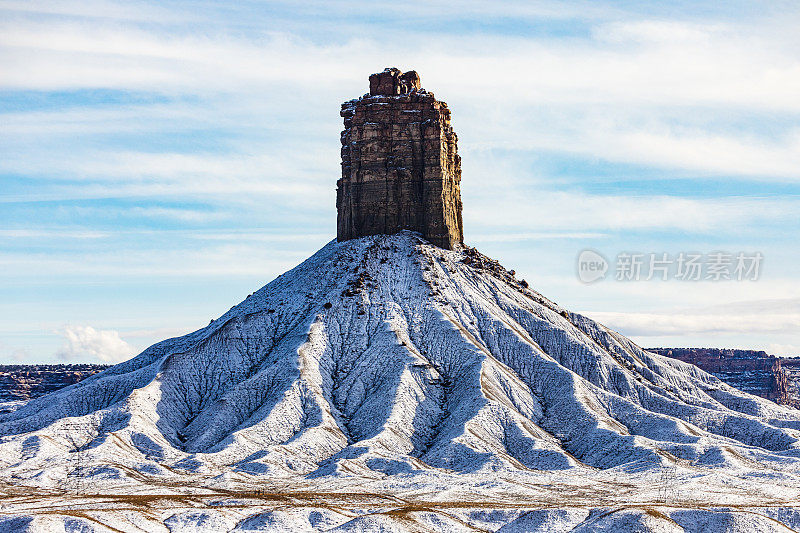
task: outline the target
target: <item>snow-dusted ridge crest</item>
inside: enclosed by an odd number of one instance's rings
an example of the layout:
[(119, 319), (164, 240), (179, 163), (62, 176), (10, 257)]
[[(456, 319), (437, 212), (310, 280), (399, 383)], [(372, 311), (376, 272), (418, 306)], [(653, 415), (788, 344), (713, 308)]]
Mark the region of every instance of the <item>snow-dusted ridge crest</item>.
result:
[[(102, 487), (169, 487), (178, 480), (186, 484), (300, 483), (305, 487), (333, 487), (358, 481), (388, 493), (419, 487), (469, 487), (476, 495), (510, 483), (524, 500), (526, 479), (546, 472), (563, 480), (602, 476), (639, 476), (669, 468), (712, 487), (725, 475), (741, 480), (736, 492), (743, 502), (764, 502), (797, 483), (800, 449), (800, 412), (735, 390), (694, 366), (646, 352), (623, 336), (583, 316), (566, 311), (518, 281), (496, 263), (469, 248), (449, 252), (431, 245), (410, 232), (330, 243), (300, 265), (265, 286), (201, 330), (156, 344), (132, 359), (0, 417), (2, 477), (16, 484), (61, 488), (76, 470), (74, 458), (80, 457), (80, 476)], [(499, 484), (486, 488), (487, 479)]]

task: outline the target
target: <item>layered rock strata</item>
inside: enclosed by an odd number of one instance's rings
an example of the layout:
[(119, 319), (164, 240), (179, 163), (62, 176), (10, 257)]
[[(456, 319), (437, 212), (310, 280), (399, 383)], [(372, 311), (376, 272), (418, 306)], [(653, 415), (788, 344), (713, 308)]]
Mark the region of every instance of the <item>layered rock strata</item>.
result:
[(26, 401), (46, 394), (78, 382), (105, 369), (109, 365), (81, 364), (71, 365), (0, 365), (0, 402), (15, 401)]
[(800, 375), (800, 361), (778, 358), (763, 351), (732, 349), (700, 348), (650, 348), (647, 350), (693, 364), (717, 377), (726, 383), (741, 390), (773, 401), (779, 404), (800, 407), (800, 388), (796, 380)]
[(341, 112), (345, 128), (342, 134), (342, 177), (337, 184), (337, 236), (339, 241), (377, 234), (392, 234), (402, 230), (416, 231), (433, 244), (443, 248), (454, 249), (463, 242), (462, 207), (460, 194), (461, 162), (457, 150), (457, 137), (450, 124), (450, 112), (446, 103), (436, 100), (433, 94), (421, 89), (419, 77), (415, 71), (404, 72), (391, 68), (370, 76), (370, 93), (343, 104)]

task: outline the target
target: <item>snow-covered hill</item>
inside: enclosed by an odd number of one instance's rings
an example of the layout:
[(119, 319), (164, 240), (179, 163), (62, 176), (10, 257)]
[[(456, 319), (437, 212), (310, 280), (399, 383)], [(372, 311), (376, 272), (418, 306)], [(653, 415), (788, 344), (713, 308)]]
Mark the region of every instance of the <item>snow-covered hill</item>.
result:
[[(780, 531), (783, 526), (800, 527), (800, 513), (792, 510), (800, 493), (800, 412), (738, 391), (691, 365), (643, 351), (631, 341), (585, 317), (564, 310), (473, 249), (450, 251), (431, 246), (410, 232), (331, 243), (296, 268), (274, 280), (201, 330), (156, 344), (129, 361), (0, 416), (3, 510), (19, 527), (46, 530), (54, 523), (127, 530), (338, 529), (343, 531), (481, 528), (508, 531), (626, 530), (663, 531), (701, 530), (716, 531)], [(42, 492), (37, 501), (26, 498), (31, 486)], [(42, 506), (57, 507), (44, 516)]]

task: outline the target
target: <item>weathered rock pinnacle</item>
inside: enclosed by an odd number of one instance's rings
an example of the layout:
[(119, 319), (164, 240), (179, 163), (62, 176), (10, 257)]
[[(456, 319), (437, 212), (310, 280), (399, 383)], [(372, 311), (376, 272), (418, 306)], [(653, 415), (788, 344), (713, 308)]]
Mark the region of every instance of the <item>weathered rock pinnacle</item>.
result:
[(445, 102), (437, 101), (433, 94), (421, 88), (419, 75), (414, 71), (403, 72), (395, 68), (388, 68), (369, 77), (370, 93), (343, 104), (341, 112), (345, 128), (342, 134), (342, 177), (337, 184), (337, 236), (339, 241), (376, 234), (392, 234), (404, 229), (420, 232), (430, 242), (444, 248), (452, 249), (463, 241), (460, 189), (461, 167), (457, 147), (457, 137), (450, 125), (450, 112)]

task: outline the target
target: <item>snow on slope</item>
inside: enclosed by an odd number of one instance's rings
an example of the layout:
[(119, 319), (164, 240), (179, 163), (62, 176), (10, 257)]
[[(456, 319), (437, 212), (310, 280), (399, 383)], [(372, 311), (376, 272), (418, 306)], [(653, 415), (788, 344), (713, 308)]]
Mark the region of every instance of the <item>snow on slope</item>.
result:
[[(411, 233), (331, 243), (296, 268), (277, 278), (201, 330), (156, 344), (129, 361), (0, 416), (2, 475), (12, 485), (62, 489), (76, 475), (108, 490), (171, 491), (176, 483), (198, 486), (267, 483), (328, 489), (367, 483), (378, 492), (411, 491), (445, 494), (454, 487), (491, 496), (512, 486), (522, 500), (530, 480), (544, 472), (566, 483), (611, 474), (637, 485), (650, 472), (682, 468), (695, 483), (697, 493), (717, 494), (720, 483), (746, 503), (775, 503), (797, 480), (800, 451), (800, 412), (738, 391), (693, 366), (643, 351), (631, 341), (585, 317), (566, 311), (518, 282), (500, 266), (471, 249), (450, 252), (430, 245)], [(654, 514), (632, 514), (625, 518), (652, 530), (662, 519)], [(369, 520), (389, 520), (370, 515), (357, 528), (370, 529)], [(345, 527), (345, 518), (331, 522)]]

